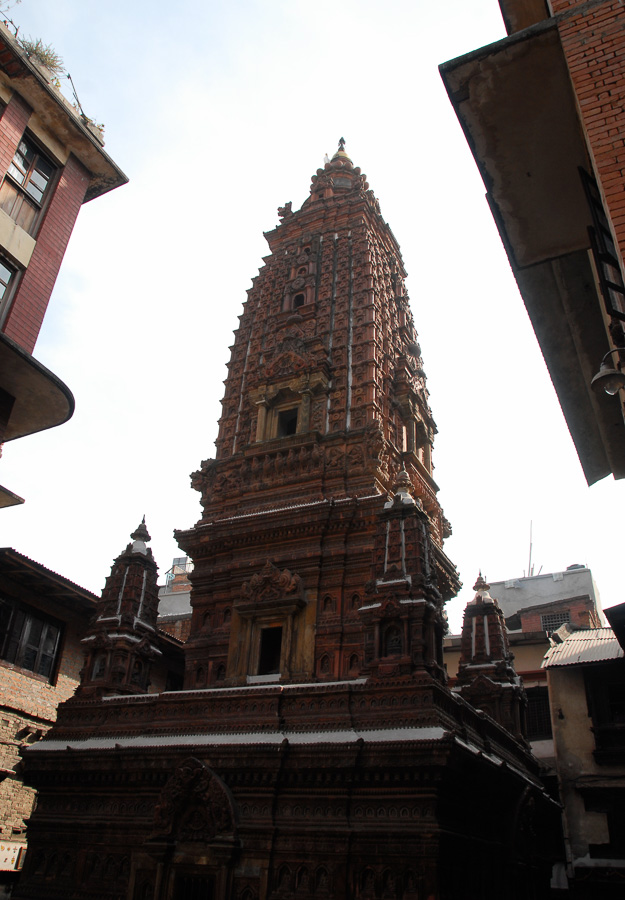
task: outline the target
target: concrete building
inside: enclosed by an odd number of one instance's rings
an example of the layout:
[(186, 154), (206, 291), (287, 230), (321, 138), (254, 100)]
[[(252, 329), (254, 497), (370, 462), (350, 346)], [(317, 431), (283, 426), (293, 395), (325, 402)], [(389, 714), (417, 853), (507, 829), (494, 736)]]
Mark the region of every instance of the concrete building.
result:
[(192, 612), (191, 603), (191, 583), (188, 577), (193, 570), (193, 564), (187, 556), (174, 558), (172, 566), (165, 575), (165, 584), (159, 588), (159, 598), (157, 626), (160, 630), (169, 634), (181, 642), (185, 642), (188, 638), (190, 633)]
[(563, 806), (569, 895), (575, 898), (622, 898), (625, 884), (625, 695), (625, 603), (605, 611), (613, 626), (596, 629), (580, 629), (567, 625), (562, 626), (553, 634), (553, 645), (546, 655), (544, 665), (548, 680), (559, 787)]
[(575, 564), (560, 572), (548, 573), (491, 583), (490, 594), (499, 601), (509, 631), (535, 632), (541, 631), (549, 634), (565, 623), (592, 628), (602, 626), (600, 599), (591, 571), (584, 566)]
[[(625, 358), (625, 288), (623, 283), (625, 148), (625, 35), (621, 0), (499, 0), (509, 37), (443, 64), (440, 68), (446, 88), (486, 186), (488, 200), (535, 332), (589, 485), (611, 473), (617, 478), (625, 477), (625, 428), (621, 387), (625, 380), (620, 370)], [(595, 379), (602, 364), (616, 394), (608, 396)]]
[[(5, 25), (0, 22), (0, 444), (64, 423), (73, 414), (74, 402), (70, 389), (31, 355), (33, 351), (71, 233), (81, 205), (128, 181), (126, 177), (104, 151), (101, 132), (62, 96), (50, 72), (27, 54)], [(8, 489), (0, 488), (0, 506), (13, 505), (24, 501)]]
[[(551, 646), (550, 635), (565, 623), (577, 627), (597, 629), (603, 624), (599, 595), (590, 569), (580, 565), (571, 565), (564, 571), (489, 583), (489, 595), (497, 601), (504, 617), (508, 640), (513, 654), (515, 670), (522, 679), (527, 699), (525, 733), (535, 755), (543, 763), (547, 777), (555, 778), (555, 755), (546, 672), (543, 666), (543, 659)], [(455, 685), (461, 650), (461, 635), (448, 635), (444, 641), (445, 660), (450, 677)]]

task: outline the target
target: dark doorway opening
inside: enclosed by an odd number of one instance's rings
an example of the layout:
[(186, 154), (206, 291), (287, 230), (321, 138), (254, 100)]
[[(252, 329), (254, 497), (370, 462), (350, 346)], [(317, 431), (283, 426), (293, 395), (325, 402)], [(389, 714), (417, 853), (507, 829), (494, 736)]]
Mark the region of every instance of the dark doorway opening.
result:
[(280, 664), (282, 640), (282, 626), (261, 629), (261, 633), (259, 659), (258, 674), (263, 675), (280, 674)]

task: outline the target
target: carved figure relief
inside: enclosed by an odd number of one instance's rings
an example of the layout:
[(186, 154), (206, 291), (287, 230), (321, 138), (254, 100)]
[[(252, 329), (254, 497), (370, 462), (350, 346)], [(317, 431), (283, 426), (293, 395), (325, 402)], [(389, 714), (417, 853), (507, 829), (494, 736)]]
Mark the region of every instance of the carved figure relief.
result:
[(189, 756), (176, 770), (165, 785), (155, 808), (153, 836), (174, 835), (178, 840), (211, 842), (217, 835), (233, 835), (236, 825), (236, 811), (232, 794), (218, 775), (197, 759)]
[(268, 560), (261, 572), (254, 575), (249, 582), (243, 582), (242, 593), (252, 601), (257, 602), (276, 599), (293, 594), (301, 594), (302, 588), (301, 578), (296, 574), (291, 573), (287, 568), (280, 572), (276, 566)]

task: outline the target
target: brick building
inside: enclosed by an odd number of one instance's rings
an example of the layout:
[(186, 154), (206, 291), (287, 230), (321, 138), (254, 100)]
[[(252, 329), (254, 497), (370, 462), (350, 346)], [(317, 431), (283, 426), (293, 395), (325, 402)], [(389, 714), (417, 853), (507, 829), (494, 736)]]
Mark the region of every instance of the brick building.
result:
[[(63, 423), (73, 414), (74, 402), (70, 389), (32, 356), (59, 269), (81, 205), (128, 181), (125, 176), (105, 152), (100, 131), (71, 105), (54, 85), (51, 73), (26, 53), (4, 24), (0, 23), (0, 444)], [(0, 507), (24, 502), (12, 492), (0, 487)]]
[[(89, 629), (98, 610), (98, 597), (10, 548), (0, 549), (0, 843), (0, 892), (14, 881), (16, 869), (21, 868), (26, 849), (27, 837), (26, 822), (32, 810), (36, 791), (24, 784), (21, 775), (20, 751), (41, 739), (55, 721), (58, 705), (73, 695), (80, 682), (85, 660), (85, 646), (90, 647)], [(159, 631), (154, 638), (156, 653), (146, 690), (155, 693), (181, 687), (183, 671), (181, 644), (175, 637)]]
[(55, 722), (57, 705), (71, 696), (77, 687), (83, 662), (82, 636), (95, 609), (96, 596), (10, 548), (0, 549), (0, 839), (3, 847), (0, 856), (0, 893), (14, 881), (16, 867), (20, 869), (26, 845), (26, 821), (32, 809), (35, 792), (24, 784), (19, 773), (20, 749), (39, 740)]
[(233, 345), (215, 459), (205, 460), (191, 478), (204, 508), (199, 523), (176, 537), (193, 564), (191, 634), (185, 645), (185, 690), (146, 694), (157, 609), (153, 563), (139, 531), (114, 566), (104, 591), (79, 693), (61, 706), (55, 729), (25, 753), (26, 778), (41, 794), (29, 828), (29, 851), (16, 897), (178, 900), (200, 897), (285, 900), (297, 897), (428, 900), (546, 897), (559, 815), (539, 780), (539, 768), (524, 742), (449, 690), (443, 662), (444, 604), (459, 588), (458, 574), (442, 548), (448, 530), (432, 475), (433, 422), (399, 246), (362, 171), (352, 163), (341, 141), (336, 155), (313, 175), (310, 194), (297, 212), (289, 202), (279, 210), (280, 224), (266, 235), (270, 251), (248, 294)]
[[(625, 355), (625, 289), (623, 281), (623, 253), (625, 249), (625, 139), (625, 14), (620, 0), (499, 0), (509, 37), (441, 65), (441, 74), (485, 184), (491, 208), (589, 485), (611, 473), (617, 478), (625, 477), (625, 430), (621, 387), (625, 381), (620, 371)], [(596, 379), (602, 365), (616, 394), (608, 396)]]

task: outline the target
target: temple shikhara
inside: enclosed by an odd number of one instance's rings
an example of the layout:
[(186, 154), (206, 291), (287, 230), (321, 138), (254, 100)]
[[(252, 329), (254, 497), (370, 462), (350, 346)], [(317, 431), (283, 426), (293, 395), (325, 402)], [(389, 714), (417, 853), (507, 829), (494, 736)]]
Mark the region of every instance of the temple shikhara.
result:
[[(29, 850), (16, 897), (115, 900), (290, 900), (294, 898), (362, 898), (366, 900), (472, 900), (547, 896), (559, 809), (545, 792), (523, 734), (523, 693), (516, 678), (500, 615), (482, 580), (466, 627), (461, 690), (450, 691), (442, 658), (446, 603), (461, 587), (456, 570), (442, 549), (450, 528), (439, 505), (432, 470), (433, 421), (399, 246), (361, 169), (353, 164), (341, 139), (337, 153), (316, 172), (302, 209), (279, 208), (280, 225), (266, 235), (270, 250), (244, 304), (230, 359), (215, 457), (202, 462), (191, 483), (201, 496), (202, 514), (196, 526), (175, 535), (192, 562), (192, 631), (186, 644), (184, 690), (152, 693), (150, 671), (158, 662), (156, 573), (143, 523), (116, 562), (83, 645), (87, 655), (76, 696), (61, 705), (56, 726), (26, 753), (25, 776), (40, 797), (29, 827)], [(480, 679), (473, 691), (490, 702), (488, 715), (472, 706), (472, 671)], [(487, 665), (491, 646), (498, 648), (497, 665)]]

